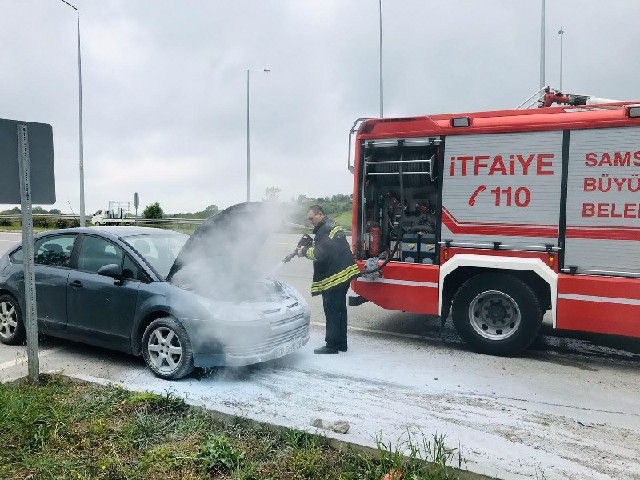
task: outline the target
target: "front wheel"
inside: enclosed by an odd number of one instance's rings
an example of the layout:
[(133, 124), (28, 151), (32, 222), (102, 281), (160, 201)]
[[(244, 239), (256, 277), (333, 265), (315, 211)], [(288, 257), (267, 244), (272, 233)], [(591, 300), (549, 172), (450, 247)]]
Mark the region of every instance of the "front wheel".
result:
[(190, 340), (184, 327), (174, 318), (168, 317), (155, 320), (145, 329), (142, 340), (142, 351), (145, 362), (155, 375), (161, 378), (173, 380), (182, 378), (194, 370), (193, 354)]
[(531, 345), (538, 333), (542, 322), (542, 312), (539, 301), (532, 289), (525, 283), (512, 275), (500, 273), (482, 273), (471, 278), (462, 285), (454, 297), (452, 317), (456, 329), (462, 338), (478, 352), (505, 356), (518, 354)]
[(0, 295), (0, 342), (10, 345), (20, 344), (24, 341), (26, 334), (25, 327), (23, 322), (21, 309), (16, 299), (9, 294)]

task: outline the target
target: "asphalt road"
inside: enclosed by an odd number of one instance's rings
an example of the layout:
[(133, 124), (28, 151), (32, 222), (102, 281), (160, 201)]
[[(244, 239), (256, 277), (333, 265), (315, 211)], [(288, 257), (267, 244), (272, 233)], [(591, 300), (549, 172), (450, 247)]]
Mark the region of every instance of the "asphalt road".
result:
[[(308, 296), (312, 263), (298, 257), (277, 269), (278, 261), (293, 249), (298, 237), (294, 235), (280, 235), (268, 242), (264, 252), (257, 256), (256, 263), (306, 294), (312, 309), (312, 337), (309, 345), (285, 359), (246, 369), (221, 369), (175, 382), (156, 380), (138, 358), (56, 339), (42, 338), (40, 344), (41, 371), (62, 371), (71, 376), (104, 383), (122, 383), (125, 388), (177, 393), (193, 403), (227, 413), (290, 427), (310, 429), (311, 418), (347, 420), (352, 426), (346, 436), (326, 431), (326, 435), (373, 447), (377, 434), (395, 444), (405, 441), (408, 431), (429, 436), (436, 432), (445, 435), (447, 445), (460, 449), (467, 469), (501, 478), (571, 479), (576, 478), (629, 479), (640, 478), (640, 396), (638, 389), (638, 369), (640, 361), (638, 342), (585, 335), (560, 335), (547, 327), (531, 349), (518, 358), (503, 358), (474, 354), (466, 349), (448, 322), (442, 330), (437, 318), (398, 312), (389, 312), (370, 304), (349, 308), (349, 352), (334, 356), (313, 355), (312, 348), (322, 343), (324, 331), (321, 299)], [(27, 374), (25, 347), (0, 346), (0, 379), (6, 380)], [(18, 234), (0, 234), (0, 253), (21, 239)]]

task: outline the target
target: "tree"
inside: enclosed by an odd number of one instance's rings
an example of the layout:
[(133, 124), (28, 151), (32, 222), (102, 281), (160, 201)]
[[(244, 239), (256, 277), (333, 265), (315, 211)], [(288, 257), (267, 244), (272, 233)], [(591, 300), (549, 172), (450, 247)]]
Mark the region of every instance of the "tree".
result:
[(149, 219), (159, 219), (163, 218), (163, 211), (161, 207), (158, 202), (156, 202), (147, 206), (143, 212), (143, 217)]
[(12, 209), (8, 210), (1, 211), (0, 214), (9, 214), (7, 215), (16, 214), (21, 214), (21, 209), (18, 207), (13, 207)]
[(205, 212), (210, 216), (214, 215), (218, 213), (219, 209), (217, 205), (210, 205), (205, 208)]

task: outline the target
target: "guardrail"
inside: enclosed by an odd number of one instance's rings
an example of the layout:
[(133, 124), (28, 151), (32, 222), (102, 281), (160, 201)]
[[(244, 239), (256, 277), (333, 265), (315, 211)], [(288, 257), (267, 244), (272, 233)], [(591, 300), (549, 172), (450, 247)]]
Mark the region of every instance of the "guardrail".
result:
[[(174, 227), (182, 229), (186, 227), (192, 226), (196, 227), (202, 224), (207, 219), (190, 219), (174, 217), (168, 217), (160, 219), (150, 219), (139, 217), (135, 219), (134, 225), (143, 226), (150, 226), (162, 228), (169, 228)], [(53, 228), (67, 228), (74, 225), (70, 221), (79, 222), (79, 216), (71, 214), (37, 214), (33, 214), (34, 227), (42, 229)], [(311, 226), (288, 222), (284, 222), (283, 229), (297, 233), (309, 231), (313, 228)], [(19, 225), (22, 218), (20, 214), (0, 214), (0, 229), (3, 225), (3, 220), (8, 220), (11, 224)], [(66, 221), (67, 225), (56, 225), (57, 220), (62, 220)], [(350, 229), (346, 229), (346, 234), (351, 235)], [(90, 219), (87, 219), (87, 224), (91, 225)], [(188, 232), (192, 229), (187, 228), (183, 230)], [(127, 220), (131, 220), (130, 216)], [(79, 225), (76, 222), (75, 226)]]
[[(158, 226), (177, 225), (200, 225), (207, 219), (190, 219), (174, 217), (168, 217), (160, 219), (150, 219), (139, 217), (134, 219), (136, 225), (146, 226), (150, 226), (154, 225)], [(34, 219), (43, 218), (50, 220), (52, 224), (59, 220), (74, 220), (79, 221), (79, 217), (77, 215), (69, 214), (41, 214), (37, 213), (32, 215)], [(0, 214), (0, 220), (6, 220), (17, 223), (21, 222), (21, 214)], [(130, 220), (134, 217), (128, 217), (127, 220)], [(87, 223), (90, 223), (90, 219), (87, 219)]]

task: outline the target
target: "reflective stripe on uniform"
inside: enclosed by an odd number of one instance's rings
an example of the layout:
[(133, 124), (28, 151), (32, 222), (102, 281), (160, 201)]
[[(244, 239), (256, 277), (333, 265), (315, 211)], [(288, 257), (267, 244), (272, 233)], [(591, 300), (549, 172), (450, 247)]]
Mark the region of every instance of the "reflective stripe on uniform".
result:
[(314, 247), (309, 247), (306, 252), (306, 257), (310, 259), (311, 260), (315, 260), (314, 251)]
[(311, 292), (316, 293), (324, 291), (334, 287), (349, 280), (358, 274), (359, 272), (358, 266), (354, 264), (346, 268), (341, 271), (322, 280), (317, 282), (313, 282), (311, 286)]
[(343, 230), (343, 228), (339, 226), (336, 226), (330, 231), (329, 236), (330, 239), (334, 239), (332, 238), (339, 232)]

